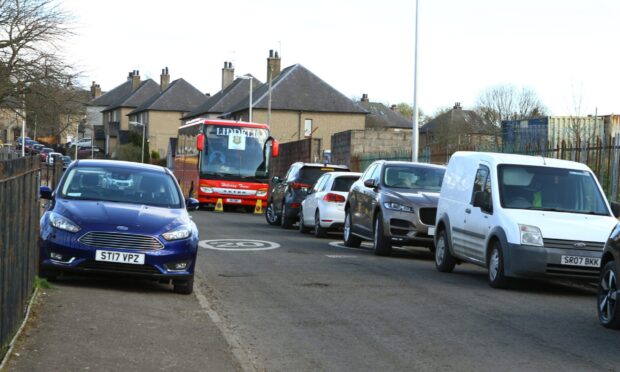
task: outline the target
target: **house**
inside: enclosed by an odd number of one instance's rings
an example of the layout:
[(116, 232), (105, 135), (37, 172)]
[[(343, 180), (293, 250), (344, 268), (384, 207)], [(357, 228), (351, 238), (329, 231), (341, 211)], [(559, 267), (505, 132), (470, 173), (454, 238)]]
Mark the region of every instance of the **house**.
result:
[(196, 88), (182, 78), (170, 82), (170, 76), (167, 66), (162, 72), (160, 76), (160, 91), (147, 100), (132, 111), (128, 113), (130, 123), (137, 122), (145, 125), (150, 150), (158, 152), (160, 157), (165, 157), (167, 155), (169, 139), (176, 137), (178, 128), (181, 123), (181, 118), (195, 108), (203, 104), (208, 98)]
[(160, 88), (158, 84), (151, 79), (142, 82), (138, 71), (134, 70), (128, 74), (127, 81), (90, 102), (91, 106), (100, 106), (105, 107), (101, 112), (105, 138), (105, 153), (108, 155), (115, 155), (119, 145), (127, 142), (127, 135), (130, 128), (128, 114), (154, 96), (160, 93)]
[(475, 111), (463, 109), (458, 101), (451, 109), (439, 115), (422, 126), (419, 130), (419, 144), (420, 148), (429, 147), (441, 148), (444, 152), (452, 148), (457, 149), (460, 147), (492, 145), (497, 144), (501, 140), (499, 130), (496, 126), (482, 118)]
[[(255, 79), (238, 79), (222, 90), (221, 95), (217, 94), (207, 101), (212, 107), (207, 110), (199, 109), (193, 111), (183, 120), (215, 114), (222, 118), (249, 121), (250, 96), (249, 82), (256, 82), (256, 86), (252, 85), (252, 121), (270, 124), (272, 136), (283, 143), (309, 138), (321, 138), (323, 151), (331, 148), (331, 135), (349, 129), (364, 129), (365, 125), (366, 111), (299, 63), (280, 70), (281, 60), (277, 52), (270, 51), (267, 61), (267, 83), (261, 84)], [(227, 103), (216, 109), (215, 102), (223, 102)], [(239, 96), (232, 97), (233, 92)], [(232, 105), (227, 104), (235, 101)]]
[(368, 94), (363, 94), (361, 99), (359, 105), (368, 112), (365, 121), (365, 128), (368, 129), (391, 128), (406, 129), (412, 130), (412, 121), (406, 118), (401, 114), (393, 109), (395, 107), (389, 108), (382, 103), (376, 102), (370, 102), (369, 99)]
[(0, 102), (0, 143), (10, 143), (14, 144), (18, 136), (21, 136), (21, 119), (16, 113), (20, 106), (20, 102), (11, 97), (7, 97)]
[(90, 100), (86, 105), (86, 115), (84, 125), (84, 137), (92, 138), (95, 146), (102, 148), (105, 148), (106, 142), (106, 138), (103, 123), (103, 118), (102, 111), (108, 107), (102, 103), (104, 102), (95, 103), (100, 96), (102, 96), (102, 91), (100, 85), (93, 81), (90, 88)]
[(217, 118), (228, 112), (241, 101), (249, 99), (249, 94), (250, 84), (252, 84), (252, 91), (263, 83), (250, 74), (246, 74), (243, 78), (238, 78), (234, 79), (234, 68), (231, 62), (225, 62), (222, 71), (222, 87), (220, 91), (214, 95), (209, 97), (201, 104), (195, 107), (189, 112), (184, 115), (182, 119), (185, 122), (199, 117), (206, 118)]

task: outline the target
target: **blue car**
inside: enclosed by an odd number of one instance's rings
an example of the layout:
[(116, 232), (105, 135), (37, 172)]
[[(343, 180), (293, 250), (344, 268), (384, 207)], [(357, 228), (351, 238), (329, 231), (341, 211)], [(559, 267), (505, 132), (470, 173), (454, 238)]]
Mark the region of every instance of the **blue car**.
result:
[(51, 280), (63, 272), (117, 274), (149, 278), (172, 283), (175, 293), (192, 294), (194, 274), (199, 238), (198, 229), (186, 210), (196, 210), (200, 204), (193, 198), (185, 200), (174, 176), (167, 168), (137, 163), (108, 160), (79, 160), (71, 163), (54, 191), (43, 185), (40, 190), (40, 198), (50, 200), (40, 221), (40, 276)]

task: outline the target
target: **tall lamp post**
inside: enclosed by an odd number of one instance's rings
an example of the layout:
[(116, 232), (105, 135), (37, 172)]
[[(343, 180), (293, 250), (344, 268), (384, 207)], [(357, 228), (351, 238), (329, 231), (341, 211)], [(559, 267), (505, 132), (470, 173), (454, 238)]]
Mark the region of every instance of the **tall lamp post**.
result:
[(419, 11), (418, 8), (418, 4), (419, 0), (415, 0), (415, 38), (414, 61), (414, 96), (412, 132), (412, 162), (418, 162), (419, 140), (418, 109), (417, 86), (418, 58), (418, 15)]
[(253, 105), (252, 101), (252, 97), (253, 77), (250, 75), (242, 75), (244, 76), (239, 76), (237, 77), (245, 80), (249, 80), (249, 122), (252, 122), (252, 105)]
[(146, 125), (143, 123), (138, 122), (134, 121), (130, 121), (129, 124), (138, 126), (142, 126), (142, 145), (141, 158), (141, 162), (144, 163), (144, 156), (145, 136), (145, 131)]

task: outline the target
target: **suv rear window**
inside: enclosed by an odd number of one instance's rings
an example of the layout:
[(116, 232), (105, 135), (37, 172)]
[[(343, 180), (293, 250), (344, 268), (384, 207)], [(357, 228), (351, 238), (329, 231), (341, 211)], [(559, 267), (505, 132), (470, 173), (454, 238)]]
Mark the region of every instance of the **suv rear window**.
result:
[(307, 184), (312, 185), (319, 179), (321, 175), (327, 172), (338, 171), (346, 171), (346, 169), (329, 167), (330, 166), (320, 167), (308, 167), (306, 166), (301, 168), (299, 172), (297, 181), (303, 183)]

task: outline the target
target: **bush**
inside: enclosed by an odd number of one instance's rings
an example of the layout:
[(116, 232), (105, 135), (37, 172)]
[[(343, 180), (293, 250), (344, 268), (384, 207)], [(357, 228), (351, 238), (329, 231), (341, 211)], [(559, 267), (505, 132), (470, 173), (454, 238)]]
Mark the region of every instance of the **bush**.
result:
[(132, 144), (127, 144), (123, 145), (120, 145), (116, 156), (118, 160), (121, 160), (137, 162), (141, 162), (141, 146), (136, 146)]

